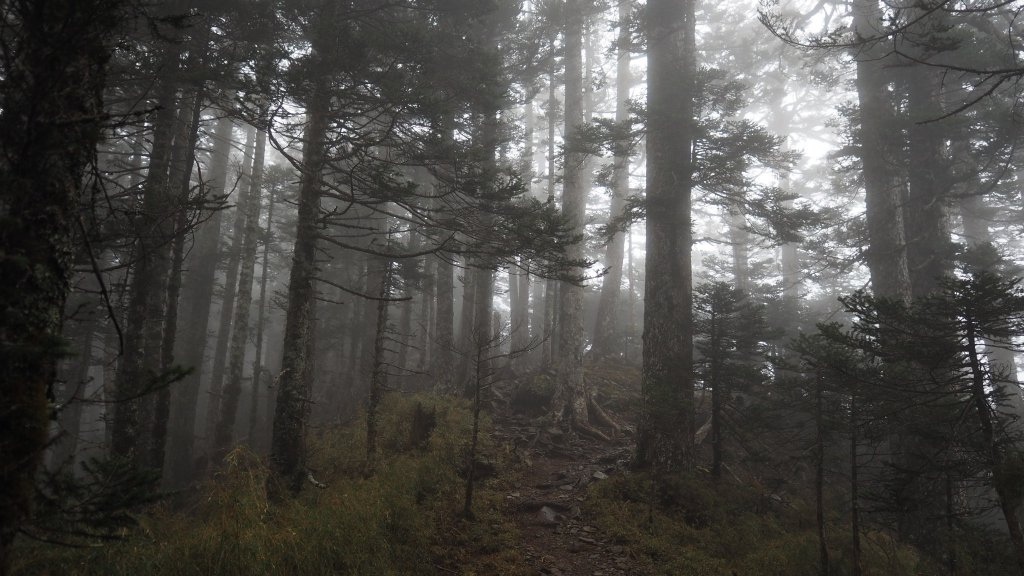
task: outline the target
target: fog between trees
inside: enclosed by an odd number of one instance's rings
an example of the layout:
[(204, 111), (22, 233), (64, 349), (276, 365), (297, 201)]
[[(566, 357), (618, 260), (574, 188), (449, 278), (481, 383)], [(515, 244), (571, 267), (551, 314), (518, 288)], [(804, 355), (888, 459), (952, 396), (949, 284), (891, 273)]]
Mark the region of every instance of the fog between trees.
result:
[[(472, 518), (477, 456), (491, 424), (533, 390), (537, 437), (631, 445), (630, 471), (666, 488), (676, 476), (794, 494), (813, 509), (819, 573), (871, 574), (862, 562), (861, 538), (882, 534), (913, 551), (936, 574), (1024, 572), (1022, 429), (1024, 403), (1017, 375), (1024, 299), (1021, 289), (1020, 80), (1018, 2), (741, 2), (549, 0), (210, 0), (9, 0), (0, 3), (0, 304), (0, 572), (6, 573), (26, 537), (77, 543), (114, 535), (150, 502), (213, 478), (243, 445), (269, 466), (268, 497), (279, 504), (324, 484), (310, 464), (312, 444), (340, 426), (359, 426), (362, 475), (373, 478), (385, 457), (382, 405), (390, 395), (427, 395), (454, 406), (468, 398), (464, 515)], [(625, 372), (636, 401), (615, 405), (602, 374)], [(979, 560), (979, 542), (995, 542), (998, 559)]]

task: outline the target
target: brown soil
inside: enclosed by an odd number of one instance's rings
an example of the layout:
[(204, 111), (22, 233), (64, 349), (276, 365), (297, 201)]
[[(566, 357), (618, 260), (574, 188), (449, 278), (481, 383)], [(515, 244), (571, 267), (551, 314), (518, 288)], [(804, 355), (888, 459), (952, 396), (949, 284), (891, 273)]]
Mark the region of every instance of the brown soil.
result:
[(511, 446), (523, 464), (522, 475), (518, 488), (506, 495), (506, 510), (521, 532), (521, 552), (534, 574), (558, 576), (619, 576), (639, 574), (627, 548), (609, 539), (600, 529), (589, 522), (585, 510), (589, 486), (623, 471), (631, 455), (632, 437), (620, 435), (609, 442), (593, 440), (580, 435), (570, 438), (557, 432), (540, 428), (542, 419), (498, 412), (495, 418), (495, 433), (499, 441)]

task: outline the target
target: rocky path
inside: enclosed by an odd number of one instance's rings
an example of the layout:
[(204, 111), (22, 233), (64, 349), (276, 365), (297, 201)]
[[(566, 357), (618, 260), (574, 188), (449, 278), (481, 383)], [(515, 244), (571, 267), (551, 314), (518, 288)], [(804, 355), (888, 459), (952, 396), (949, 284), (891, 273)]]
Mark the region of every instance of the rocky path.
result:
[(609, 443), (580, 438), (553, 437), (527, 418), (513, 416), (495, 418), (496, 432), (501, 440), (512, 446), (526, 465), (518, 489), (506, 495), (507, 509), (520, 529), (522, 552), (535, 574), (557, 576), (620, 576), (637, 574), (626, 548), (612, 541), (596, 527), (589, 523), (584, 512), (588, 486), (595, 482), (600, 482), (621, 471), (630, 458), (631, 440), (625, 437)]

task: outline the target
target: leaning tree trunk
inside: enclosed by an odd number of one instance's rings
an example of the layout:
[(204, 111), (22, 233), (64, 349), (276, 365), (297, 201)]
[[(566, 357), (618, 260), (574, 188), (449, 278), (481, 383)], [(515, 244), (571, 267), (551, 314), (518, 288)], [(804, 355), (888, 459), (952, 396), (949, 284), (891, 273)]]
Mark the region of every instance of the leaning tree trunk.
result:
[(271, 460), (274, 474), (286, 483), (291, 492), (296, 493), (301, 489), (305, 467), (305, 432), (311, 394), (312, 379), (307, 373), (312, 360), (309, 350), (313, 328), (312, 311), (315, 299), (314, 283), (316, 270), (315, 263), (321, 192), (321, 177), (325, 161), (326, 141), (330, 109), (330, 102), (325, 79), (320, 79), (314, 85), (307, 112), (308, 122), (304, 136), (303, 163), (298, 210), (298, 224), (288, 291), (288, 304), (283, 345), (284, 353), (279, 381), (273, 430)]
[[(618, 298), (621, 290), (623, 270), (625, 233), (616, 230), (611, 236), (607, 245), (604, 264), (608, 271), (603, 280), (597, 314), (592, 351), (595, 358), (609, 357), (616, 353), (617, 341)], [(631, 41), (629, 24), (632, 8), (632, 0), (620, 0), (619, 5), (619, 30), (617, 42), (616, 109), (615, 122), (621, 129), (629, 120), (629, 95), (632, 82), (630, 71), (631, 54), (629, 48)], [(629, 142), (627, 138), (614, 144), (613, 174), (609, 220), (621, 217), (629, 191)]]
[[(219, 418), (214, 432), (213, 455), (220, 460), (230, 448), (242, 390), (242, 380), (246, 347), (249, 337), (249, 321), (251, 313), (253, 280), (258, 244), (260, 206), (267, 138), (266, 130), (260, 130), (258, 134), (250, 184), (249, 199), (246, 208), (245, 223), (240, 252), (238, 285), (226, 382), (223, 391)], [(253, 374), (254, 384), (259, 374)]]
[(49, 418), (47, 391), (53, 386), (73, 248), (72, 237), (83, 178), (100, 137), (106, 65), (110, 55), (108, 39), (120, 21), (120, 11), (125, 3), (115, 0), (14, 0), (5, 2), (5, 55), (17, 65), (7, 68), (0, 89), (0, 135), (0, 278), (0, 300), (5, 321), (0, 323), (0, 366), (4, 366), (4, 381), (0, 389), (0, 455), (0, 573), (7, 573), (11, 558), (11, 546), (21, 524), (32, 514), (33, 480), (47, 441)]
[(693, 97), (696, 77), (694, 0), (649, 0), (647, 11), (648, 73), (647, 180), (647, 226), (645, 278), (642, 386), (642, 403), (637, 442), (637, 463), (642, 466), (653, 466), (664, 471), (691, 467), (694, 457), (694, 397), (692, 367), (692, 340), (693, 336), (691, 255), (692, 233), (691, 199), (693, 167), (691, 152), (695, 129)]

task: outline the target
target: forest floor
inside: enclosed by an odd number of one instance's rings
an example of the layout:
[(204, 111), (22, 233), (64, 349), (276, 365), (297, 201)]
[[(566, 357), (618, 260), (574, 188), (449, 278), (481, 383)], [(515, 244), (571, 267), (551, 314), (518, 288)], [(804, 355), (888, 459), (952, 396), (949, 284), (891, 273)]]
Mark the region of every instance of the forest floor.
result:
[(530, 566), (527, 573), (555, 576), (613, 576), (638, 574), (628, 548), (617, 542), (589, 520), (586, 510), (588, 487), (622, 472), (628, 464), (632, 451), (631, 425), (624, 423), (625, 434), (620, 434), (607, 441), (592, 439), (581, 434), (570, 436), (538, 426), (539, 418), (520, 414), (510, 408), (497, 411), (494, 418), (495, 440), (511, 447), (522, 464), (514, 489), (506, 494), (506, 512), (520, 532), (520, 554)]

